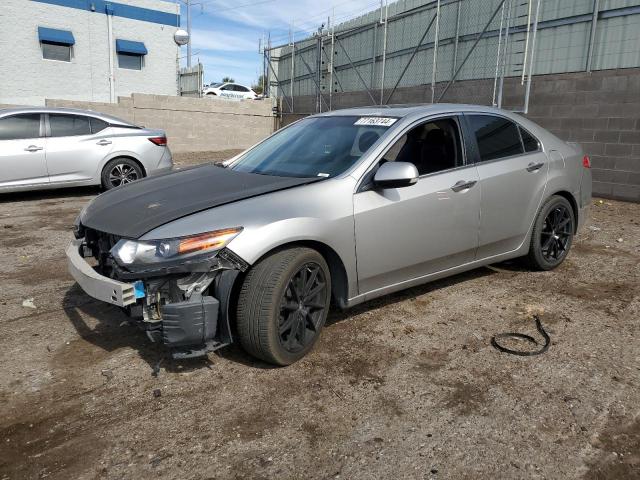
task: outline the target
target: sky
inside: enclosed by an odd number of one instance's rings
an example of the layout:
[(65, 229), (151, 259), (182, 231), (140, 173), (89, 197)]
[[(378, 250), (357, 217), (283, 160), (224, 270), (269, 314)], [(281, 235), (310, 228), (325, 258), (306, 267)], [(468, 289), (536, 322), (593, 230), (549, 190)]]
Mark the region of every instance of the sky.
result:
[[(332, 3), (320, 0), (192, 0), (192, 65), (199, 61), (204, 64), (205, 84), (222, 80), (226, 76), (232, 77), (236, 82), (250, 86), (256, 83), (262, 69), (262, 56), (259, 52), (259, 39), (271, 33), (272, 46), (280, 45), (289, 42), (289, 32), (293, 23), (296, 39), (301, 39), (310, 35), (335, 12), (336, 24), (380, 7), (380, 0), (336, 0)], [(181, 26), (186, 29), (186, 8), (183, 0), (175, 0), (181, 3)], [(182, 47), (181, 64), (186, 66), (186, 47)]]

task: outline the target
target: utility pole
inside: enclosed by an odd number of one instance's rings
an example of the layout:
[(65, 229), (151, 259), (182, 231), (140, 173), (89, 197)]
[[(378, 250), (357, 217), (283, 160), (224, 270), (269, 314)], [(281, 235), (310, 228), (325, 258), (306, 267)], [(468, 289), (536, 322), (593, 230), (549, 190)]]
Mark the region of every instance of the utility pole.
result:
[(191, 33), (191, 0), (186, 0), (187, 16), (187, 30), (189, 38), (187, 45), (187, 67), (190, 68), (191, 66), (191, 46), (192, 42)]

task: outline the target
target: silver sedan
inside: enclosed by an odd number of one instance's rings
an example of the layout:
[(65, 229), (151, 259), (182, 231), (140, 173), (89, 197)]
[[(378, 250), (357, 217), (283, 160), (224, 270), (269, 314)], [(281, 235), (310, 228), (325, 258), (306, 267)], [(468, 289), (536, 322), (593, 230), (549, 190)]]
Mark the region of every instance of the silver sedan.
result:
[[(234, 331), (244, 348), (254, 356), (279, 365), (291, 364), (309, 352), (319, 336), (331, 303), (346, 308), (389, 293), (499, 261), (520, 258), (535, 270), (551, 270), (563, 262), (587, 214), (591, 196), (590, 162), (578, 145), (566, 143), (520, 115), (487, 107), (442, 104), (429, 106), (379, 107), (343, 110), (308, 117), (283, 129), (227, 163), (226, 168), (207, 165), (146, 180), (100, 196), (86, 206), (77, 221), (74, 241), (67, 250), (70, 271), (85, 291), (96, 298), (125, 308), (152, 339), (171, 348), (175, 357), (196, 356), (232, 343)], [(94, 257), (100, 266), (94, 271), (82, 257)]]
[(165, 131), (142, 128), (121, 119), (91, 111), (57, 108), (15, 108), (0, 110), (0, 192), (54, 188), (88, 185), (100, 185), (107, 190), (142, 178), (157, 170), (172, 168), (172, 157), (167, 145)]

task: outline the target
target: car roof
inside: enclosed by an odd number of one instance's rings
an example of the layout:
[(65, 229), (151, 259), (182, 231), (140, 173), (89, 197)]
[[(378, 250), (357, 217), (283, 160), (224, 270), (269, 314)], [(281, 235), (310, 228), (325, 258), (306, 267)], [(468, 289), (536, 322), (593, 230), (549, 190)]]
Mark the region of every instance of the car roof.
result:
[(314, 116), (373, 116), (396, 117), (404, 117), (417, 114), (427, 115), (445, 113), (477, 112), (486, 113), (512, 114), (510, 112), (493, 107), (479, 105), (438, 103), (440, 104), (411, 104), (381, 105), (358, 107), (354, 107), (322, 113)]
[(235, 82), (221, 82), (221, 85), (237, 85), (242, 86), (248, 88), (250, 88), (246, 86), (246, 85)]
[(71, 114), (92, 116), (103, 120), (112, 124), (118, 124), (131, 126), (135, 124), (128, 121), (110, 115), (95, 111), (71, 108), (55, 107), (11, 107), (13, 108), (0, 109), (0, 116), (4, 116), (12, 114), (29, 113), (50, 113)]

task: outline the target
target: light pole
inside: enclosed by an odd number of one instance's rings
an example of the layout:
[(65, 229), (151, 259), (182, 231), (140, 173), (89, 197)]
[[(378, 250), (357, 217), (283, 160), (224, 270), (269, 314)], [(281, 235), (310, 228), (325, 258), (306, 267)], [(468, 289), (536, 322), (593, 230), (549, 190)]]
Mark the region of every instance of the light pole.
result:
[(187, 16), (187, 31), (189, 38), (187, 45), (187, 68), (191, 68), (191, 10), (191, 0), (186, 0)]
[(187, 31), (189, 39), (187, 45), (186, 43), (187, 49), (187, 67), (191, 67), (191, 55), (192, 57), (191, 40), (191, 5), (200, 5), (201, 7), (205, 4), (202, 2), (197, 2), (195, 3), (191, 0), (179, 0), (186, 6), (187, 14)]

